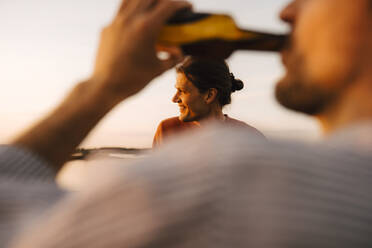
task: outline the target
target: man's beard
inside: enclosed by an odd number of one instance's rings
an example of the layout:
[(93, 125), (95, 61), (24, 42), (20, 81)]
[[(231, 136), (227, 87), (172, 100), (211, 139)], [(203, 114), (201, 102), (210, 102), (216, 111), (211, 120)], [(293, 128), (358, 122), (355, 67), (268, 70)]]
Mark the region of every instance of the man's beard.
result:
[(300, 112), (310, 115), (317, 115), (323, 112), (330, 103), (335, 98), (336, 92), (332, 92), (328, 91), (322, 87), (319, 87), (320, 84), (317, 84), (311, 81), (308, 76), (304, 73), (302, 60), (299, 56), (293, 62), (295, 62), (288, 65), (288, 70), (287, 75), (278, 82), (276, 86), (275, 92), (275, 96), (278, 102), (283, 106), (289, 109)]
[(287, 81), (284, 79), (278, 83), (275, 90), (275, 95), (278, 102), (285, 107), (292, 110), (304, 113), (310, 115), (316, 115), (322, 113), (325, 109), (329, 102), (332, 97), (327, 94), (323, 90), (312, 85), (306, 85), (305, 83), (296, 81)]

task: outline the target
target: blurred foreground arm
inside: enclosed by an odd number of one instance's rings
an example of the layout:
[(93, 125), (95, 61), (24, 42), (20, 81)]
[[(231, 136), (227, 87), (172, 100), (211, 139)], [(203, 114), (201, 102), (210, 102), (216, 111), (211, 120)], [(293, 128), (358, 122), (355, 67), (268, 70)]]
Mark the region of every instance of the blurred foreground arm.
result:
[(98, 122), (117, 104), (140, 91), (154, 78), (172, 67), (182, 59), (182, 54), (179, 48), (168, 48), (164, 50), (170, 54), (168, 60), (161, 60), (157, 58), (156, 42), (158, 34), (166, 20), (178, 10), (190, 6), (187, 2), (168, 0), (124, 0), (115, 18), (102, 32), (100, 44), (98, 51), (94, 72), (88, 80), (77, 85), (62, 103), (49, 115), (15, 140), (12, 144), (30, 150), (47, 160), (58, 171), (76, 148)]

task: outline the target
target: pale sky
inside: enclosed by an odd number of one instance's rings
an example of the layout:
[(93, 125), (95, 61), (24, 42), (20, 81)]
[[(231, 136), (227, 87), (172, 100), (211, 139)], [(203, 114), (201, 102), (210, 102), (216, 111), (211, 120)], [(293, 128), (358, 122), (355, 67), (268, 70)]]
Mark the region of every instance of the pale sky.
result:
[[(115, 13), (119, 0), (7, 0), (0, 0), (0, 7), (0, 119), (0, 142), (5, 142), (53, 108), (75, 83), (88, 77), (92, 69), (100, 31)], [(273, 88), (277, 79), (282, 75), (283, 71), (279, 57), (275, 54), (268, 54), (253, 52), (237, 52), (228, 61), (233, 74), (245, 82), (245, 87), (241, 92), (233, 94), (233, 103), (223, 110), (232, 117), (242, 120), (256, 127), (269, 136), (275, 135), (313, 138), (318, 136), (319, 132), (316, 123), (308, 117), (288, 111), (278, 105), (273, 97)], [(162, 119), (178, 115), (178, 107), (170, 101), (174, 93), (175, 71), (170, 71), (153, 81), (144, 91), (121, 104), (102, 121), (83, 144), (84, 147), (118, 146), (123, 147), (149, 147), (157, 125)], [(280, 32), (285, 32), (288, 28), (278, 20), (278, 13), (288, 0), (192, 0), (195, 10), (225, 13), (233, 15), (241, 27)]]

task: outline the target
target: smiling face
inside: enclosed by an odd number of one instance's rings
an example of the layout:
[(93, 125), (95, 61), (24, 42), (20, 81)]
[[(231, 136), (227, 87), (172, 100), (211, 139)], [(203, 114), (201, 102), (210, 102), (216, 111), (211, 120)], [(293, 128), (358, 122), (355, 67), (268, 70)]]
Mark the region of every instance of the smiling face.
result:
[(290, 24), (292, 29), (290, 45), (282, 54), (283, 62), (286, 68), (286, 74), (276, 86), (276, 99), (285, 107), (312, 115), (322, 114), (334, 101), (341, 97), (350, 84), (358, 80), (371, 64), (372, 41), (371, 36), (372, 13), (371, 0), (294, 0), (281, 12), (281, 19)]
[(178, 104), (180, 110), (180, 114), (179, 119), (185, 122), (198, 121), (208, 116), (211, 110), (211, 106), (206, 102), (206, 93), (200, 93), (198, 89), (191, 83), (183, 73), (177, 73), (177, 79), (175, 87), (177, 91), (172, 100), (173, 102)]

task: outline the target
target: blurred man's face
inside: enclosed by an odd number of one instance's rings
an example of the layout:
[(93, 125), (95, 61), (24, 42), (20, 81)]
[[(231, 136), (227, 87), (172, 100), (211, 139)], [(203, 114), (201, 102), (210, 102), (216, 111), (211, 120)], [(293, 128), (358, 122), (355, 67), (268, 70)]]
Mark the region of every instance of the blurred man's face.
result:
[(291, 42), (282, 54), (283, 62), (286, 68), (286, 74), (277, 85), (276, 96), (279, 102), (286, 107), (312, 115), (321, 114), (332, 102), (337, 100), (352, 82), (356, 81), (371, 60), (372, 43), (370, 38), (372, 30), (372, 6), (371, 0), (294, 0), (281, 12), (281, 19), (290, 24), (292, 31)]
[(180, 113), (179, 120), (186, 122), (197, 121), (207, 117), (210, 112), (210, 107), (204, 100), (205, 94), (200, 93), (198, 89), (191, 83), (183, 73), (177, 73), (177, 80), (175, 86), (177, 91), (172, 100), (173, 102), (178, 104)]

